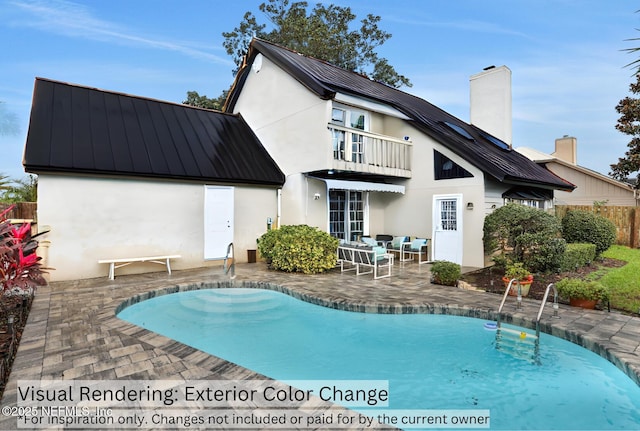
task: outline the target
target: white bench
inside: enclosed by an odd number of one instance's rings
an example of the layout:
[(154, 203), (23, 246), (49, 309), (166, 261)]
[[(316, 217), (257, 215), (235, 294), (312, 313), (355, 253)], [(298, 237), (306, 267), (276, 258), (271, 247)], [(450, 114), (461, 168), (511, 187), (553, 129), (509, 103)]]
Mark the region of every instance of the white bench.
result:
[(148, 262), (165, 265), (168, 273), (171, 274), (170, 259), (176, 259), (182, 257), (179, 255), (163, 255), (161, 256), (133, 257), (131, 258), (106, 259), (98, 260), (99, 265), (105, 263), (110, 265), (109, 268), (109, 279), (114, 281), (115, 275), (115, 269), (116, 269), (138, 262)]

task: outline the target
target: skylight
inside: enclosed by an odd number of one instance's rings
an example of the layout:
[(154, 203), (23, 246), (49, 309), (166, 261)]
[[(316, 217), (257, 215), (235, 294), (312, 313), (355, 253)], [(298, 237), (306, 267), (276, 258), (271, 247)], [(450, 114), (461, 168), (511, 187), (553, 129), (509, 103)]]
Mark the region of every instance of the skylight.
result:
[(459, 135), (469, 140), (474, 140), (474, 138), (464, 129), (458, 125), (445, 121), (444, 124)]
[(487, 133), (481, 132), (481, 135), (487, 140), (498, 147), (499, 148), (505, 150), (509, 150), (510, 148), (508, 144), (501, 140)]

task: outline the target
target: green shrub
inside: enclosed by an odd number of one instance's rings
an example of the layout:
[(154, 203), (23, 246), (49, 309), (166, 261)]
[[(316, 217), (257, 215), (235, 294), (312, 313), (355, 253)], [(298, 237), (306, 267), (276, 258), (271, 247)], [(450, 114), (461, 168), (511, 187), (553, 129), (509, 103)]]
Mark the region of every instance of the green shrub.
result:
[(531, 276), (531, 272), (526, 268), (522, 262), (514, 262), (516, 263), (511, 263), (506, 266), (505, 271), (505, 277), (509, 279), (526, 280)]
[(301, 272), (306, 274), (321, 273), (336, 266), (336, 251), (339, 243), (338, 239), (332, 237), (327, 233), (306, 225), (290, 225), (280, 227), (279, 229), (271, 230), (260, 237), (258, 241), (258, 248), (261, 254), (270, 264), (273, 269), (289, 272)]
[(567, 245), (564, 255), (563, 254), (562, 261), (560, 267), (560, 271), (571, 271), (584, 266), (591, 264), (594, 260), (596, 256), (596, 245), (589, 243), (571, 243)]
[(600, 283), (595, 281), (587, 281), (576, 278), (565, 278), (556, 283), (556, 287), (560, 296), (566, 299), (575, 298), (573, 299), (599, 300), (606, 301), (609, 297), (607, 288)]
[(567, 242), (572, 243), (588, 243), (595, 244), (596, 248), (596, 256), (607, 250), (615, 241), (617, 232), (615, 224), (609, 220), (603, 217), (587, 211), (579, 210), (571, 210), (566, 213), (562, 220), (562, 225), (563, 235)]
[(495, 256), (496, 263), (503, 264), (508, 261), (521, 262), (527, 267), (536, 272), (552, 271), (557, 269), (566, 245), (565, 241), (561, 238), (561, 225), (558, 219), (552, 215), (537, 209), (513, 203), (510, 203), (496, 210), (485, 218), (483, 239), (485, 251), (489, 255), (499, 251), (502, 256)]
[(433, 282), (436, 284), (452, 286), (456, 286), (457, 282), (461, 275), (461, 268), (459, 264), (447, 261), (437, 261), (432, 264), (431, 271)]

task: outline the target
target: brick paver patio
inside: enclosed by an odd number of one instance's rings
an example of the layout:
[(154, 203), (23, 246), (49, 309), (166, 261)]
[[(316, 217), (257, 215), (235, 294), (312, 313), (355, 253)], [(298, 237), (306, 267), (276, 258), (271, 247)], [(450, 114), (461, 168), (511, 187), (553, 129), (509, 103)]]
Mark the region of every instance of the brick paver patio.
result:
[[(375, 280), (366, 275), (356, 277), (354, 273), (334, 271), (320, 275), (287, 274), (268, 270), (264, 263), (236, 265), (236, 279), (230, 280), (220, 267), (175, 272), (171, 275), (161, 272), (117, 277), (113, 282), (105, 278), (66, 282), (55, 282), (41, 289), (37, 293), (2, 402), (3, 406), (16, 404), (17, 380), (66, 379), (99, 380), (127, 379), (154, 380), (166, 379), (235, 380), (263, 378), (253, 372), (118, 319), (115, 313), (124, 305), (162, 292), (217, 287), (262, 287), (276, 289), (317, 304), (354, 311), (392, 313), (415, 312), (459, 315), (495, 320), (501, 297), (495, 294), (430, 284), (429, 265), (396, 264), (391, 278)], [(640, 318), (616, 312), (586, 310), (560, 305), (560, 319), (551, 318), (552, 308), (548, 303), (542, 318), (542, 331), (561, 337), (592, 350), (612, 362), (640, 385)], [(525, 298), (522, 310), (517, 310), (513, 298), (505, 305), (503, 321), (531, 328), (541, 302)], [(14, 429), (16, 421), (0, 416), (0, 429)]]

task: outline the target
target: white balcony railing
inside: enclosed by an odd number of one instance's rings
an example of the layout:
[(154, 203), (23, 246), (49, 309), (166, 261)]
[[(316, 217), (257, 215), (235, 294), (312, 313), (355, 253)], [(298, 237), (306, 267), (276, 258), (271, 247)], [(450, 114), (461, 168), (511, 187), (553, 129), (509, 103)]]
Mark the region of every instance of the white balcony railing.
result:
[(327, 126), (331, 132), (333, 149), (333, 156), (334, 160), (349, 162), (360, 165), (374, 166), (409, 171), (411, 170), (411, 161), (412, 145), (411, 141), (402, 140), (391, 137), (330, 124)]

